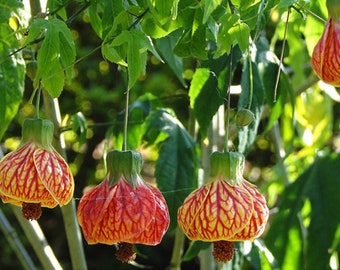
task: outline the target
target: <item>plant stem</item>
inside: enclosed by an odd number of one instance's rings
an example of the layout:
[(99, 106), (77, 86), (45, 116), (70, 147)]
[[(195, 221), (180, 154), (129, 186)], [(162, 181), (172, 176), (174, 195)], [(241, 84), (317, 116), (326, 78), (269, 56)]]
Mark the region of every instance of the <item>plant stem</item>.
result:
[(284, 50), (285, 50), (286, 39), (288, 26), (290, 13), (290, 9), (288, 9), (287, 18), (286, 20), (284, 33), (283, 40), (282, 48), (281, 52), (279, 66), (276, 81), (274, 91), (274, 95), (273, 102), (276, 102), (277, 96), (278, 85), (280, 80), (281, 69), (283, 65)]
[(25, 270), (32, 270), (36, 269), (36, 267), (33, 262), (31, 258), (23, 245), (20, 240), (16, 232), (12, 226), (10, 224), (2, 210), (0, 208), (0, 229), (2, 230), (5, 237), (16, 254), (18, 258)]
[(125, 109), (124, 122), (123, 139), (123, 151), (126, 151), (127, 149), (127, 134), (128, 124), (129, 106), (129, 93), (130, 91), (128, 86), (129, 82), (127, 78), (127, 89), (125, 95), (126, 95), (125, 104)]
[(252, 51), (248, 50), (248, 55), (249, 71), (249, 102), (247, 108), (248, 109), (250, 110), (251, 109), (253, 94), (253, 74), (252, 63), (251, 52)]
[(228, 79), (227, 77), (228, 80), (227, 85), (228, 83), (227, 90), (227, 98), (226, 96), (227, 102), (226, 115), (225, 134), (225, 140), (224, 151), (227, 152), (229, 151), (229, 133), (230, 115), (230, 104), (231, 92), (232, 74), (232, 66), (233, 50), (233, 46), (231, 46), (229, 58), (229, 62)]
[(170, 265), (170, 269), (168, 270), (180, 270), (181, 268), (180, 266), (181, 262), (181, 258), (183, 251), (183, 247), (185, 239), (185, 236), (181, 229), (177, 225), (175, 232), (175, 238)]
[(13, 211), (23, 230), (39, 259), (44, 269), (62, 270), (63, 269), (59, 263), (47, 241), (37, 221), (33, 220), (34, 221), (28, 221), (22, 216), (21, 208), (13, 205), (11, 205)]
[[(72, 200), (66, 205), (60, 208), (63, 216), (64, 221), (64, 225), (66, 233), (73, 269), (86, 270), (87, 268), (80, 229), (77, 221), (76, 214), (76, 209), (75, 202), (76, 201)], [(65, 142), (59, 128), (60, 127), (61, 119), (58, 100), (56, 99), (52, 99), (50, 95), (45, 91), (43, 91), (43, 95), (44, 105), (46, 112), (47, 117), (54, 123), (55, 129), (54, 136), (54, 140), (53, 144), (55, 148), (61, 155), (66, 160), (65, 146)]]

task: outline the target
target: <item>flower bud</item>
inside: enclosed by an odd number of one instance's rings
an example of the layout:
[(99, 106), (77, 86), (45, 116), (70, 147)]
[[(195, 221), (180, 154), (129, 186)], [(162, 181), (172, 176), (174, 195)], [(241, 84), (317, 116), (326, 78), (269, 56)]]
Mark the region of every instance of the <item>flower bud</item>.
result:
[(237, 125), (242, 127), (247, 126), (252, 123), (255, 119), (255, 116), (253, 112), (248, 109), (241, 109), (237, 112), (236, 117), (236, 123)]

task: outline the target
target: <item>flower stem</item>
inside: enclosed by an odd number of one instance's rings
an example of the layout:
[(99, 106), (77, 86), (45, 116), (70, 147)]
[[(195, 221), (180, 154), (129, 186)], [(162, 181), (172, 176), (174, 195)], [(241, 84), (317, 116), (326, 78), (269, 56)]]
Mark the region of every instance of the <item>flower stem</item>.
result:
[(127, 135), (128, 123), (129, 105), (129, 94), (130, 90), (128, 84), (129, 86), (129, 82), (127, 78), (127, 87), (125, 95), (126, 95), (125, 104), (125, 109), (124, 122), (123, 139), (123, 143), (122, 150), (125, 151), (127, 150)]
[(233, 49), (233, 45), (230, 50), (229, 61), (229, 66), (227, 82), (227, 96), (226, 98), (227, 102), (226, 115), (225, 134), (225, 140), (224, 151), (227, 152), (229, 151), (229, 133), (230, 115), (230, 106), (231, 108), (230, 102), (231, 92), (232, 74), (232, 67)]
[(185, 236), (181, 229), (180, 229), (178, 225), (176, 228), (175, 235), (175, 239), (174, 244), (171, 261), (170, 264), (170, 270), (180, 270), (181, 268), (180, 266), (181, 262), (181, 258), (183, 251), (183, 247), (185, 239)]

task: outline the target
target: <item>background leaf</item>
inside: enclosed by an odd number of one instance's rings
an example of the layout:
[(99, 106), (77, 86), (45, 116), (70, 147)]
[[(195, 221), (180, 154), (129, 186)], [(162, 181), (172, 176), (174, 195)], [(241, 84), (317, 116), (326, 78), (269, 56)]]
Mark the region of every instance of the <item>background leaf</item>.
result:
[(73, 65), (76, 56), (73, 38), (70, 30), (64, 22), (58, 19), (53, 18), (47, 21), (42, 19), (36, 19), (35, 22), (42, 32), (43, 30), (45, 35), (40, 49), (38, 52), (37, 60), (38, 66), (36, 77), (34, 81), (34, 86), (37, 88), (41, 80), (42, 85), (53, 98), (57, 97), (61, 94), (66, 79), (70, 80), (72, 76)]
[(0, 139), (2, 138), (10, 123), (16, 115), (23, 96), (24, 88), (25, 68), (21, 53), (18, 53), (11, 57), (8, 57), (14, 48), (18, 48), (18, 44), (13, 35), (13, 30), (6, 24), (0, 23), (0, 33), (1, 31), (0, 40), (0, 88)]
[(160, 143), (159, 155), (157, 161), (155, 172), (158, 187), (162, 192), (167, 202), (169, 209), (171, 221), (170, 226), (170, 230), (176, 228), (177, 224), (177, 209), (183, 202), (186, 197), (193, 189), (197, 187), (197, 165), (195, 145), (194, 141), (177, 119), (163, 109), (158, 109), (150, 114), (146, 120), (146, 124), (147, 128), (144, 136), (148, 143), (152, 143), (151, 139), (155, 141), (158, 138), (152, 135), (153, 134), (161, 132), (168, 135), (166, 139)]
[[(340, 172), (340, 154), (334, 153), (323, 157), (319, 158), (293, 183), (288, 186), (285, 190), (279, 207), (279, 211), (274, 218), (269, 231), (266, 237), (266, 243), (281, 266), (283, 268), (293, 265), (302, 267), (303, 260), (307, 263), (306, 267), (311, 270), (324, 269), (328, 269), (331, 249), (334, 240), (340, 223), (340, 198), (338, 195), (340, 191), (339, 178), (337, 177)], [(302, 209), (309, 205), (307, 213), (303, 213)], [(308, 222), (303, 221), (307, 218)]]

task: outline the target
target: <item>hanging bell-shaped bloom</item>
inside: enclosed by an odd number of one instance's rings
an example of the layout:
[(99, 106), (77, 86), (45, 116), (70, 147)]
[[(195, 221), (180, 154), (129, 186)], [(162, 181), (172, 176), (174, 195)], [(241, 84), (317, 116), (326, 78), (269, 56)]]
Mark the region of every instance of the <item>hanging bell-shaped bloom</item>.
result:
[(145, 183), (140, 174), (142, 167), (142, 158), (139, 152), (131, 151), (117, 151), (115, 150), (108, 153), (107, 160), (108, 173), (104, 181), (94, 188), (84, 194), (80, 201), (77, 212), (78, 220), (82, 228), (84, 236), (88, 244), (102, 243), (111, 245), (118, 244), (117, 258), (125, 262), (130, 262), (136, 257), (132, 249), (132, 244), (156, 245), (160, 243), (169, 226), (170, 219), (167, 205), (164, 198), (158, 189)]
[(216, 260), (223, 261), (228, 261), (232, 259), (234, 251), (233, 241), (238, 241), (253, 240), (258, 237), (263, 233), (268, 218), (269, 212), (265, 198), (258, 192), (255, 186), (243, 179), (244, 157), (241, 153), (233, 152), (222, 153), (218, 152), (214, 152), (211, 156), (211, 169), (209, 182), (191, 193), (185, 200), (178, 210), (178, 222), (183, 231), (189, 239), (209, 242), (213, 242), (214, 246), (213, 254)]
[(323, 33), (320, 39), (316, 45), (313, 51), (311, 62), (312, 67), (321, 80), (325, 82), (334, 86), (340, 86), (340, 0), (327, 0), (326, 2), (329, 18), (327, 22)]
[(39, 218), (41, 214), (41, 207), (53, 208), (58, 205), (62, 206), (68, 203), (72, 199), (74, 188), (74, 182), (73, 177), (66, 162), (51, 145), (53, 137), (53, 124), (50, 120), (36, 119), (26, 119), (23, 124), (22, 133), (22, 141), (18, 149), (5, 156), (0, 162), (0, 194), (1, 198), (4, 203), (11, 203), (22, 207), (23, 216), (30, 220)]

